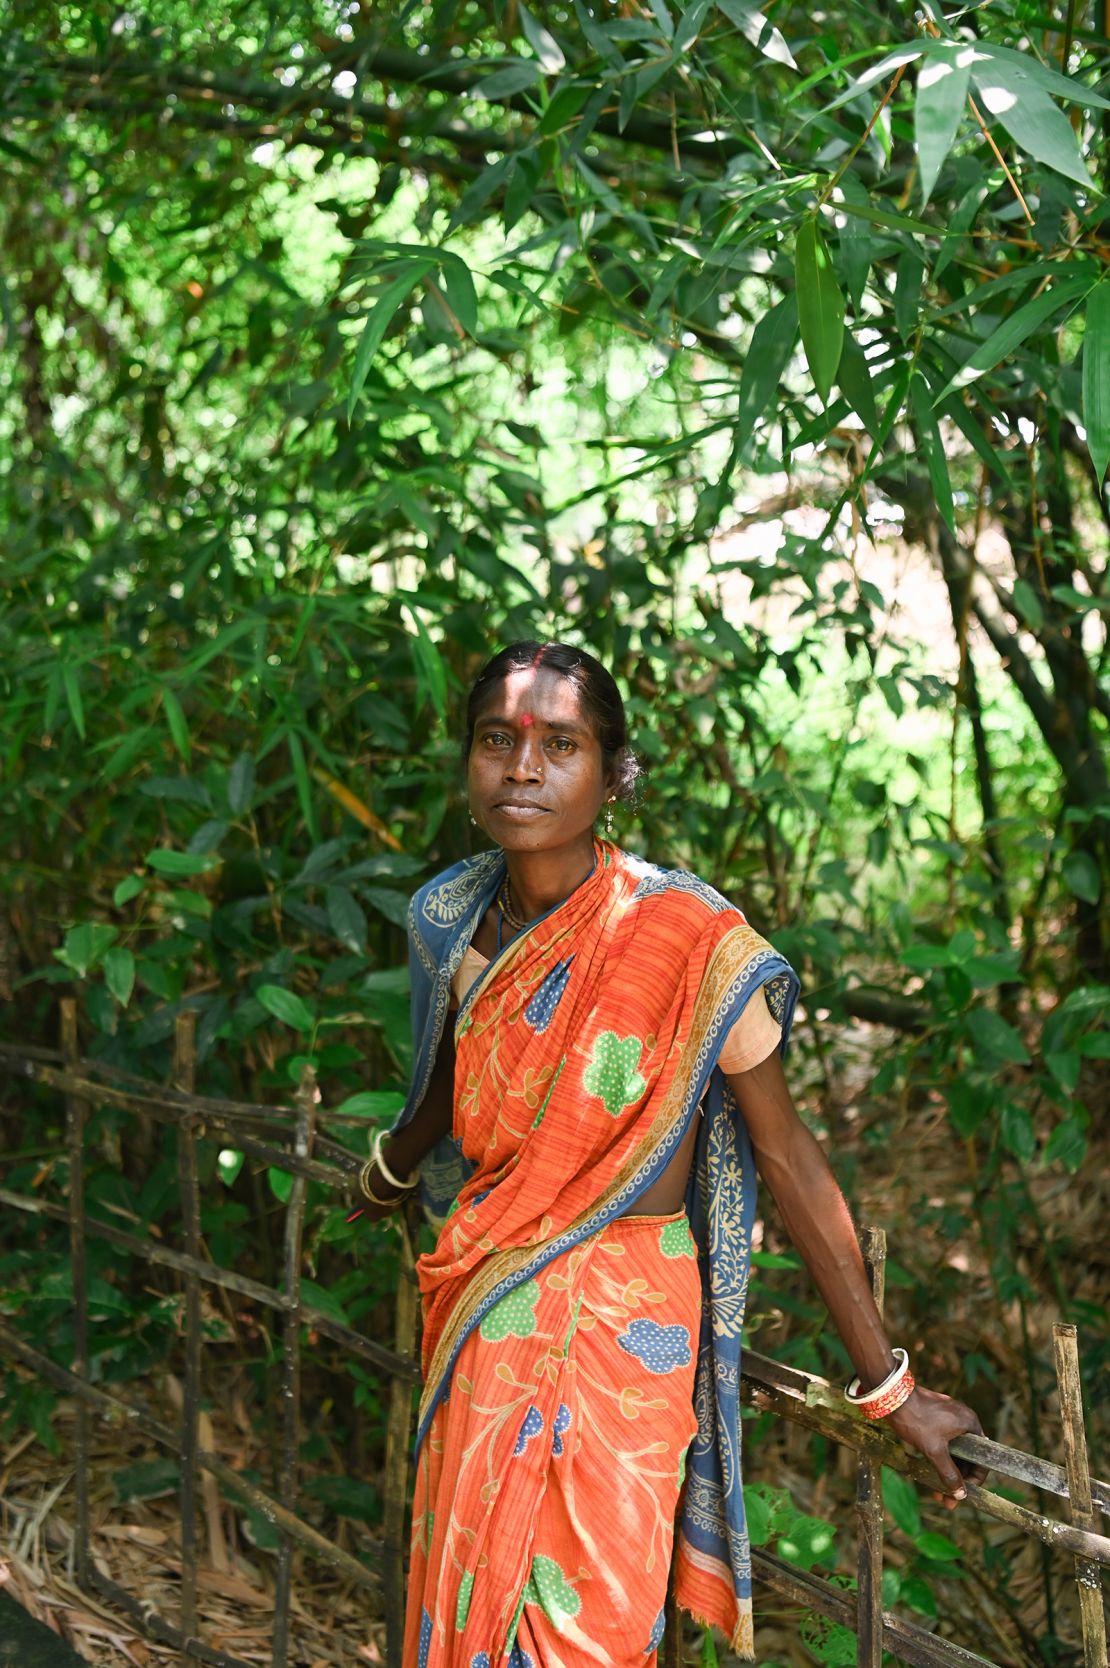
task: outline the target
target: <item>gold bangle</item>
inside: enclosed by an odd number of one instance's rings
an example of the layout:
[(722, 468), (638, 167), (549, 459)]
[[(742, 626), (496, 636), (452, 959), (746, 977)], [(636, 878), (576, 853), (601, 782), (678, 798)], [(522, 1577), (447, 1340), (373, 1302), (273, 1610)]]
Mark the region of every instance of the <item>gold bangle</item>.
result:
[(370, 1186), (369, 1180), (370, 1174), (376, 1166), (374, 1159), (370, 1159), (361, 1167), (358, 1179), (359, 1189), (365, 1198), (377, 1205), (385, 1207), (392, 1207), (402, 1202), (407, 1195), (403, 1193), (386, 1198), (382, 1198), (374, 1192)]

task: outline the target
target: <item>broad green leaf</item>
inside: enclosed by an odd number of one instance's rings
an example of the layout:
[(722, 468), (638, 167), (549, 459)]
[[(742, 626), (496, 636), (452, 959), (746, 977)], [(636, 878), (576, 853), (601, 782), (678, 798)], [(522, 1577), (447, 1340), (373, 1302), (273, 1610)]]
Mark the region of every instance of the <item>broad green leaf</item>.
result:
[(180, 700), (169, 686), (162, 686), (162, 702), (172, 742), (179, 755), (187, 764), (190, 760), (191, 751), (188, 724)]
[(972, 71), (972, 77), (985, 109), (1000, 122), (1020, 149), (1082, 186), (1090, 187), (1092, 183), (1080, 151), (1077, 136), (1068, 119), (1030, 74), (1025, 64), (992, 56), (985, 64), (978, 55)]
[(746, 1525), (750, 1543), (754, 1546), (764, 1546), (770, 1538), (771, 1532), (771, 1513), (770, 1508), (762, 1496), (749, 1487), (745, 1487), (743, 1491)]
[(864, 352), (851, 331), (845, 330), (838, 373), (839, 386), (868, 431), (873, 437), (879, 430), (879, 420), (870, 373)]
[(283, 1204), (288, 1203), (292, 1193), (295, 1179), (293, 1175), (286, 1171), (270, 1166), (267, 1170), (267, 1177), (270, 1188), (276, 1198)]
[(884, 1465), (882, 1469), (882, 1494), (885, 1507), (898, 1528), (912, 1538), (922, 1531), (920, 1503), (916, 1487), (908, 1478)]
[(518, 14), (523, 33), (531, 46), (542, 71), (546, 74), (557, 74), (565, 65), (566, 61), (564, 53), (554, 37), (544, 24), (534, 16), (525, 5), (519, 4)]
[(404, 1097), (396, 1092), (376, 1090), (372, 1091), (359, 1091), (348, 1097), (333, 1109), (337, 1115), (365, 1117), (373, 1122), (392, 1122), (403, 1107)]
[(1077, 1086), (1082, 1066), (1082, 1058), (1078, 1052), (1071, 1050), (1049, 1051), (1043, 1054), (1045, 1066), (1056, 1082), (1070, 1094)]
[(768, 58), (795, 69), (797, 65), (788, 45), (778, 29), (770, 23), (754, 0), (718, 0), (719, 8), (741, 32), (749, 42)]
[(795, 255), (795, 274), (800, 329), (804, 349), (816, 389), (825, 405), (839, 365), (843, 340), (844, 302), (833, 271), (827, 248), (821, 235), (814, 216), (808, 216), (798, 231)]
[[(978, 41), (975, 46), (976, 60), (987, 59), (996, 67), (1010, 67), (1012, 73), (1032, 82), (1049, 93), (1089, 107), (1110, 109), (1110, 100), (1077, 80), (1041, 62), (1032, 50), (1020, 51), (1005, 46)], [(932, 43), (929, 50), (936, 50), (936, 43)]]
[(1008, 1102), (1003, 1106), (1001, 1120), (1001, 1137), (1003, 1146), (1022, 1162), (1027, 1164), (1033, 1157), (1036, 1150), (1036, 1132), (1028, 1108), (1016, 1102)]
[(797, 333), (797, 304), (793, 295), (788, 295), (758, 319), (744, 361), (739, 390), (736, 422), (742, 445), (746, 449), (756, 425), (773, 399), (793, 348)]
[(78, 676), (75, 668), (67, 662), (63, 662), (61, 668), (62, 683), (67, 703), (74, 726), (81, 740), (86, 740), (86, 734), (83, 704)]
[(715, 0), (688, 0), (671, 43), (672, 56), (677, 57), (687, 52), (697, 39), (707, 14)]
[(237, 1150), (226, 1148), (218, 1150), (217, 1159), (217, 1170), (222, 1182), (229, 1187), (233, 1184), (241, 1170), (245, 1159), (245, 1154)]
[(968, 82), (973, 49), (967, 46), (944, 43), (947, 50), (931, 53), (919, 68), (914, 109), (916, 142), (920, 176), (922, 208), (928, 203), (941, 168), (953, 144), (967, 100)]
[(967, 1014), (967, 1025), (974, 1046), (986, 1064), (993, 1062), (1028, 1064), (1029, 1057), (1021, 1038), (1017, 1031), (997, 1013), (985, 1008), (974, 1008)]
[(309, 1031), (313, 1029), (315, 1021), (312, 1011), (306, 1002), (298, 995), (280, 986), (265, 984), (255, 990), (254, 995), (264, 1008), (275, 1017), (291, 1027), (301, 1031)]
[(109, 990), (122, 1007), (127, 1007), (134, 985), (135, 965), (133, 953), (125, 947), (117, 946), (106, 951), (103, 961), (105, 980)]
[(173, 878), (190, 877), (205, 873), (217, 866), (220, 860), (212, 854), (183, 852), (165, 848), (156, 848), (146, 854), (145, 863), (157, 872)]
[(54, 952), (56, 957), (83, 977), (96, 966), (117, 936), (116, 929), (101, 923), (80, 923), (67, 930), (62, 948)]
[(117, 1501), (121, 1504), (137, 1500), (146, 1500), (174, 1494), (180, 1486), (180, 1469), (177, 1461), (166, 1456), (140, 1461), (131, 1466), (112, 1473), (112, 1479)]
[(1064, 860), (1061, 871), (1064, 884), (1073, 896), (1092, 904), (1097, 903), (1100, 895), (1101, 883), (1098, 865), (1088, 853), (1081, 851), (1072, 851)]
[(354, 953), (361, 955), (366, 954), (367, 934), (367, 925), (365, 913), (351, 892), (345, 886), (333, 885), (326, 888), (325, 901), (329, 922), (338, 940)]
[(346, 409), (347, 422), (350, 422), (373, 360), (389, 326), (400, 305), (435, 262), (430, 254), (426, 259), (402, 262), (400, 273), (382, 291), (367, 316), (356, 352)]
[(1087, 1153), (1087, 1141), (1085, 1120), (1078, 1116), (1071, 1116), (1057, 1125), (1044, 1148), (1043, 1159), (1045, 1163), (1061, 1162), (1070, 1174), (1075, 1174), (1082, 1165)]
[(121, 907), (141, 892), (145, 883), (142, 877), (132, 874), (125, 877), (118, 883), (113, 892), (113, 902), (117, 907)]
[(910, 381), (909, 394), (919, 440), (924, 450), (930, 480), (937, 509), (950, 529), (955, 532), (955, 511), (947, 460), (927, 386), (920, 373), (915, 371)]
[(1080, 295), (1090, 285), (1087, 277), (1075, 276), (1050, 285), (1038, 295), (1014, 310), (974, 351), (938, 396), (937, 404), (955, 390), (966, 386), (999, 364), (1056, 313), (1064, 309), (1070, 310)]
[(959, 1547), (947, 1537), (933, 1532), (924, 1532), (915, 1537), (914, 1546), (927, 1558), (937, 1561), (954, 1561), (959, 1559), (961, 1555)]
[(1101, 488), (1110, 460), (1110, 278), (1103, 278), (1092, 290), (1087, 298), (1082, 357), (1082, 409), (1088, 449), (1097, 479)]

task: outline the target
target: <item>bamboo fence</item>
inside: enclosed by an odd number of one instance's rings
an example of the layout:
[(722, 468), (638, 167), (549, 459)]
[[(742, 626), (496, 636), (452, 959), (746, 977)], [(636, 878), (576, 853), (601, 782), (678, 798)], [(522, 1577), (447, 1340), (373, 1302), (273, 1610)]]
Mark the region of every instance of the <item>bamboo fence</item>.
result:
[[(251, 1105), (195, 1094), (194, 1015), (177, 1016), (171, 1084), (160, 1086), (79, 1056), (75, 1003), (61, 1001), (61, 1051), (0, 1044), (0, 1058), (10, 1074), (42, 1083), (65, 1097), (69, 1187), (66, 1206), (0, 1187), (0, 1205), (68, 1223), (73, 1272), (74, 1338), (71, 1367), (61, 1366), (0, 1322), (0, 1354), (75, 1400), (75, 1573), (79, 1585), (117, 1604), (154, 1640), (178, 1648), (183, 1663), (206, 1662), (217, 1668), (252, 1667), (199, 1637), (197, 1515), (198, 1478), (203, 1471), (274, 1526), (279, 1538), (273, 1621), (272, 1668), (288, 1668), (294, 1548), (355, 1583), (385, 1618), (387, 1668), (402, 1668), (406, 1504), (409, 1492), (418, 1310), (413, 1251), (416, 1221), (402, 1220), (402, 1259), (392, 1347), (370, 1338), (304, 1302), (301, 1287), (306, 1186), (313, 1180), (350, 1199), (360, 1161), (320, 1127), (365, 1126), (365, 1119), (338, 1117), (320, 1108), (312, 1070), (305, 1066), (292, 1108)], [(753, 1575), (769, 1589), (856, 1633), (859, 1668), (880, 1668), (884, 1652), (917, 1668), (1005, 1668), (882, 1607), (883, 1529), (880, 1474), (884, 1464), (928, 1487), (936, 1483), (930, 1468), (879, 1427), (862, 1421), (827, 1381), (748, 1350), (743, 1358), (742, 1395), (746, 1403), (839, 1443), (856, 1453), (857, 1591), (753, 1548)], [(298, 1515), (298, 1462), (302, 1428), (300, 1386), (303, 1329), (325, 1336), (388, 1379), (383, 1531), (379, 1553), (371, 1563), (351, 1555)], [(1055, 1518), (984, 1487), (968, 1486), (973, 1508), (1073, 1559), (1086, 1668), (1108, 1668), (1101, 1571), (1110, 1561), (1110, 1539), (1099, 1531), (1099, 1513), (1110, 1514), (1110, 1485), (1089, 1476), (1075, 1327), (1057, 1324), (1053, 1340), (1063, 1428), (1064, 1466), (982, 1437), (962, 1437), (951, 1446), (956, 1455), (1062, 1502), (1065, 1516)], [(106, 1576), (91, 1555), (89, 1432), (93, 1416), (133, 1427), (180, 1458), (181, 1576), (179, 1615), (169, 1618)], [(184, 1386), (181, 1409), (168, 1421), (89, 1380), (88, 1243), (96, 1238), (181, 1277), (184, 1300)], [(204, 1354), (201, 1295), (206, 1284), (237, 1294), (281, 1315), (281, 1398), (274, 1495), (249, 1482), (200, 1441)], [(183, 1251), (86, 1214), (83, 1184), (88, 1116), (95, 1106), (107, 1106), (175, 1129)], [(293, 1177), (285, 1212), (282, 1286), (269, 1286), (205, 1259), (202, 1246), (197, 1151), (200, 1141), (216, 1141)], [(876, 1298), (882, 1304), (886, 1238), (868, 1228), (862, 1245)], [(678, 1668), (683, 1660), (682, 1631), (670, 1605), (661, 1656), (662, 1668)]]

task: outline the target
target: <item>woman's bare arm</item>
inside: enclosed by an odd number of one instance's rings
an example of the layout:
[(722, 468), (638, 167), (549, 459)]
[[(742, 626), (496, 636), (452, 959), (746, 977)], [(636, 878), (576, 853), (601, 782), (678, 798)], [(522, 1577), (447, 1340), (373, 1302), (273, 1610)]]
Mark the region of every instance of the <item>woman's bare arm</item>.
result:
[[(404, 1128), (387, 1137), (383, 1145), (385, 1157), (391, 1171), (399, 1178), (407, 1178), (440, 1139), (451, 1132), (453, 1117), (455, 1050), (453, 1027), (448, 1022), (441, 1039), (424, 1099)], [(397, 1207), (393, 1204), (377, 1205), (368, 1200), (360, 1200), (364, 1214), (371, 1221), (384, 1219)], [(375, 1168), (371, 1171), (370, 1184), (375, 1193), (387, 1199), (394, 1191)]]
[[(777, 1051), (756, 1067), (727, 1077), (747, 1124), (760, 1174), (772, 1191), (789, 1235), (808, 1268), (864, 1387), (880, 1384), (894, 1366), (893, 1352), (871, 1292), (848, 1207), (822, 1150), (798, 1114), (787, 1086)], [(948, 1452), (947, 1443), (958, 1435), (981, 1428), (973, 1411), (955, 1400), (919, 1387), (885, 1423), (932, 1462), (946, 1495), (963, 1498), (965, 1475), (979, 1482), (986, 1473), (969, 1468), (963, 1474)]]

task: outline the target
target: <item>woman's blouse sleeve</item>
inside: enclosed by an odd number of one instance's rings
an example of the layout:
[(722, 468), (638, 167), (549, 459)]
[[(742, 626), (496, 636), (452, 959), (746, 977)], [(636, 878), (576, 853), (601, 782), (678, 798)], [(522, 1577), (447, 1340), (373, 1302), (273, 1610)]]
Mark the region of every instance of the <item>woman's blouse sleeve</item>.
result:
[(767, 1058), (779, 1045), (781, 1038), (781, 1026), (772, 1016), (762, 991), (753, 994), (729, 1032), (721, 1051), (718, 1064), (724, 1073), (736, 1073), (751, 1069)]

